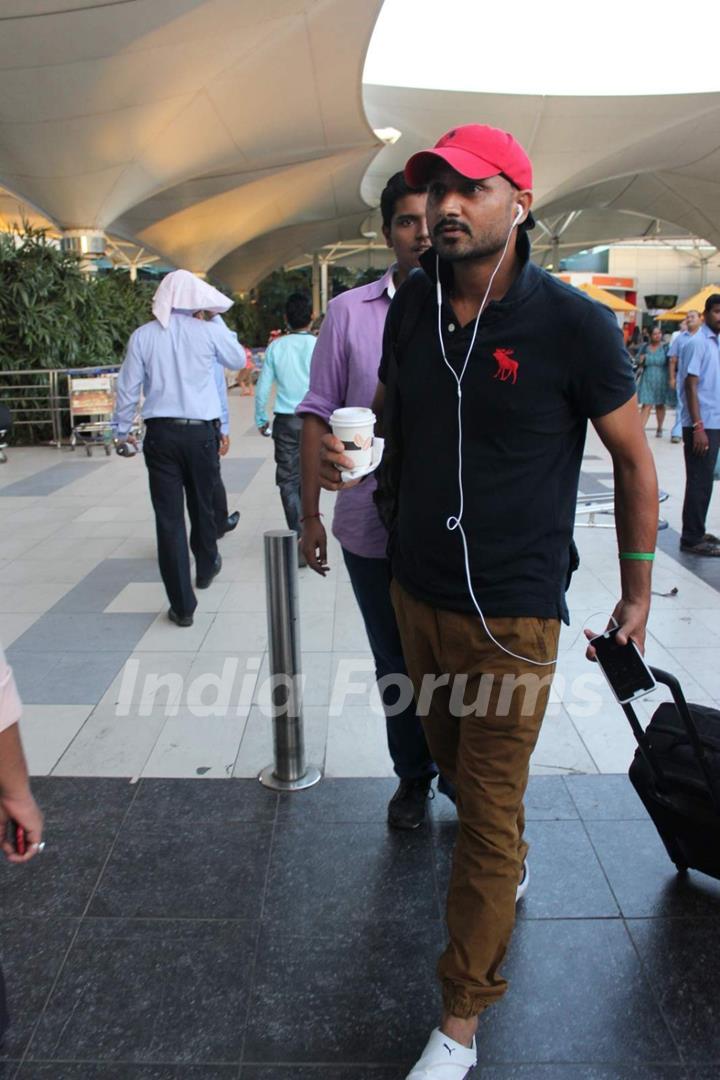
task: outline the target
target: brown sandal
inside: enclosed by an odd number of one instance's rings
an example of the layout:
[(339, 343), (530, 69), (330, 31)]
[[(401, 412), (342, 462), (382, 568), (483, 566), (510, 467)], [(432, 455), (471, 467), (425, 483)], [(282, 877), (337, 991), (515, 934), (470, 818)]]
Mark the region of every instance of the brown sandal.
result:
[(709, 557), (720, 557), (720, 546), (704, 540), (694, 545), (685, 544), (681, 542), (680, 547), (681, 551), (692, 554)]

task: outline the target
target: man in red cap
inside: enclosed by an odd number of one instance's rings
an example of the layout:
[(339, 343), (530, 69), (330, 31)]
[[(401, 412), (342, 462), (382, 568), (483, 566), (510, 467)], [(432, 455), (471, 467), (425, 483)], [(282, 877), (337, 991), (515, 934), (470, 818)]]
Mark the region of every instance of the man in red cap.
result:
[[(591, 421), (613, 458), (622, 596), (612, 612), (621, 629), (617, 640), (644, 646), (657, 522), (657, 487), (653, 461), (639, 422), (632, 368), (613, 314), (532, 263), (527, 230), (532, 227), (532, 168), (526, 153), (510, 134), (482, 125), (466, 125), (446, 133), (432, 149), (413, 155), (404, 172), (409, 185), (428, 185), (427, 220), (433, 246), (420, 260), (422, 269), (399, 290), (387, 314), (377, 406), (384, 400), (386, 452), (380, 484), (391, 533), (393, 597), (406, 663), (420, 703), (429, 677), (435, 686), (423, 722), (434, 761), (456, 786), (459, 827), (447, 904), (449, 943), (438, 965), (444, 1004), (442, 1019), (407, 1080), (461, 1080), (476, 1062), (475, 1037), (479, 1014), (504, 994), (507, 985), (499, 970), (512, 933), (516, 902), (528, 885), (523, 803), (531, 755), (540, 731), (558, 647), (560, 622), (569, 618), (564, 596), (572, 566), (574, 513), (587, 421)], [(335, 487), (330, 466), (348, 467), (330, 435), (325, 445), (327, 487)]]

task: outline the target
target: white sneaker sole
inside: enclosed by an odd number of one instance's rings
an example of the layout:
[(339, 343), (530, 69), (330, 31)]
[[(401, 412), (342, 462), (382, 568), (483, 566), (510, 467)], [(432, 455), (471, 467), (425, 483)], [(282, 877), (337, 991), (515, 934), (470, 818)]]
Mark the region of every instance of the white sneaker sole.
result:
[(516, 903), (522, 899), (528, 890), (530, 874), (529, 873), (529, 866), (527, 860), (523, 865), (524, 874), (517, 888), (516, 895)]

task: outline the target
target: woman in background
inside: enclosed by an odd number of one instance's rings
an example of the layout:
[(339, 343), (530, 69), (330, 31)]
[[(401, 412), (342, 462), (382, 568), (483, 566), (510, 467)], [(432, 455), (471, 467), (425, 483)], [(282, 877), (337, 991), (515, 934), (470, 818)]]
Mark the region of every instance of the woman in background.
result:
[(234, 385), (240, 386), (241, 391), (241, 396), (253, 396), (254, 392), (252, 377), (255, 367), (252, 351), (245, 345), (246, 361), (245, 367), (239, 370), (237, 374), (237, 381)]
[(652, 408), (655, 407), (657, 420), (656, 437), (661, 439), (669, 390), (668, 373), (668, 350), (662, 342), (662, 331), (658, 325), (651, 332), (650, 341), (639, 350), (637, 358), (641, 373), (638, 389), (638, 398), (641, 408), (641, 421), (645, 428)]

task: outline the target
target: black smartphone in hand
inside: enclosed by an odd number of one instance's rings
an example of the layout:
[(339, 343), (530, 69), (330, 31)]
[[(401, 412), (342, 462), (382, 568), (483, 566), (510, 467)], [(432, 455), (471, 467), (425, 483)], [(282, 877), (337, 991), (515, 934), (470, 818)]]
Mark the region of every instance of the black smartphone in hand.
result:
[(590, 644), (595, 648), (597, 661), (615, 696), (620, 704), (626, 704), (651, 692), (656, 686), (655, 679), (646, 664), (635, 643), (631, 640), (625, 645), (618, 644), (616, 638), (620, 627), (616, 627), (590, 639)]

